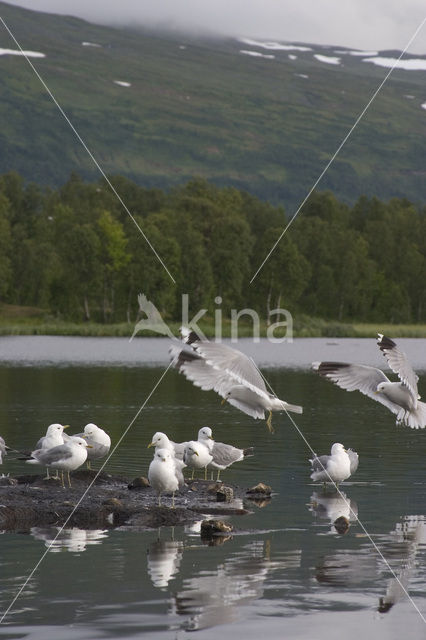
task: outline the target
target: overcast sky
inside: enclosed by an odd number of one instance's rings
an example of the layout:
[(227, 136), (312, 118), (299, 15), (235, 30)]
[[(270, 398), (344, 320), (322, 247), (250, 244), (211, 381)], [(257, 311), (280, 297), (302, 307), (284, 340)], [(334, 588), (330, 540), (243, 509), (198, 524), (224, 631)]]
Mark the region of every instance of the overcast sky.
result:
[[(97, 23), (108, 24), (136, 24), (165, 27), (199, 33), (207, 32), (247, 37), (337, 45), (363, 49), (403, 49), (426, 16), (426, 2), (422, 0), (118, 0), (8, 0), (9, 3), (37, 10), (74, 15)], [(426, 54), (426, 24), (408, 51)]]

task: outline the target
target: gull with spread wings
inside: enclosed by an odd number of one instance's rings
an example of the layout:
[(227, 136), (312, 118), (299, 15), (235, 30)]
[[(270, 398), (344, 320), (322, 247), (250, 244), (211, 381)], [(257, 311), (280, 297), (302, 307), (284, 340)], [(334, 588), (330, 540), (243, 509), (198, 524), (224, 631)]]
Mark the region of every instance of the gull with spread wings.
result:
[(387, 376), (381, 370), (371, 366), (337, 362), (314, 362), (312, 366), (319, 374), (329, 379), (340, 387), (348, 391), (357, 390), (384, 405), (397, 416), (396, 423), (417, 429), (426, 427), (426, 404), (420, 401), (417, 385), (418, 377), (412, 368), (404, 352), (400, 350), (395, 342), (382, 334), (378, 334), (377, 344), (384, 355), (392, 371), (397, 374), (400, 380), (399, 382), (391, 382)]
[(271, 421), (272, 411), (291, 411), (297, 413), (302, 413), (302, 407), (285, 402), (267, 391), (264, 380), (253, 360), (241, 352), (227, 345), (199, 339), (195, 332), (181, 328), (182, 337), (186, 344), (182, 346), (172, 346), (169, 351), (174, 365), (185, 377), (203, 390), (214, 390), (226, 401), (240, 410), (256, 419), (265, 419), (265, 411), (269, 412), (267, 423), (269, 430), (273, 432)]

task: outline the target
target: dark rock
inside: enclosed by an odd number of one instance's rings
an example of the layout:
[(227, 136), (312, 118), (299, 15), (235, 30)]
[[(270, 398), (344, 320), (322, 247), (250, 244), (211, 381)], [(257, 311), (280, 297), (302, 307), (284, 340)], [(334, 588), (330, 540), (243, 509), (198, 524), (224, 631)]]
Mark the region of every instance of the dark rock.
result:
[(211, 538), (214, 536), (221, 536), (225, 535), (229, 537), (229, 534), (233, 529), (232, 525), (221, 520), (210, 519), (202, 521), (200, 534), (202, 539)]
[(273, 492), (272, 491), (271, 487), (261, 482), (247, 490), (247, 494), (258, 494), (269, 495)]
[(133, 481), (128, 484), (128, 489), (132, 490), (133, 489), (142, 489), (150, 487), (150, 486), (149, 482), (147, 478), (143, 476), (142, 476), (135, 478)]
[(12, 486), (17, 484), (17, 480), (8, 476), (3, 476), (1, 477), (0, 478), (0, 486)]
[(349, 531), (350, 523), (349, 519), (344, 516), (340, 516), (333, 523), (337, 533), (341, 534), (345, 534)]
[[(199, 514), (211, 514), (215, 516), (232, 515), (243, 515), (249, 513), (246, 509), (240, 507), (236, 508), (233, 503), (223, 502), (220, 506), (216, 501), (216, 496), (207, 489), (212, 484), (201, 480), (194, 480), (189, 488), (185, 486), (175, 496), (176, 509), (171, 509), (171, 496), (162, 496), (163, 506), (159, 507), (157, 493), (142, 480), (143, 490), (128, 490), (129, 479), (102, 473), (97, 476), (94, 470), (82, 470), (71, 474), (72, 486), (63, 488), (60, 482), (53, 480), (45, 480), (42, 475), (16, 477), (6, 484), (0, 484), (0, 530), (30, 531), (31, 527), (61, 526), (65, 523), (70, 527), (78, 527), (86, 529), (120, 527), (136, 527), (143, 528), (180, 525), (192, 522), (199, 518)], [(236, 498), (244, 498), (247, 490), (237, 487), (229, 487)]]
[(233, 489), (230, 487), (226, 486), (222, 486), (216, 493), (216, 498), (217, 502), (228, 502), (228, 503), (232, 501), (234, 494)]

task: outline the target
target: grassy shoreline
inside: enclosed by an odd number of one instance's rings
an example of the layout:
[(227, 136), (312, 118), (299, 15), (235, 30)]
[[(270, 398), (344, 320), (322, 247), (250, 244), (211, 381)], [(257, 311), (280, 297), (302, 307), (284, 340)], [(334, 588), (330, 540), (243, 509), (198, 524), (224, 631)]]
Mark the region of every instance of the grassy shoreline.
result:
[[(67, 322), (58, 320), (47, 320), (31, 318), (4, 318), (0, 317), (0, 336), (46, 335), (55, 336), (110, 337), (131, 337), (135, 325), (131, 323), (116, 323), (112, 324)], [(343, 323), (314, 318), (294, 317), (293, 337), (318, 337), (341, 338), (345, 337), (362, 338), (374, 338), (378, 332), (394, 337), (426, 338), (426, 325), (377, 323)], [(200, 328), (208, 338), (215, 338), (215, 327), (213, 321), (199, 322)], [(249, 337), (253, 335), (252, 325), (240, 323), (238, 337)], [(231, 337), (231, 325), (224, 321), (222, 328), (222, 337), (227, 338)], [(174, 335), (178, 335), (180, 323), (171, 321), (168, 325)], [(142, 331), (136, 337), (160, 336), (156, 332)], [(265, 324), (260, 325), (260, 337), (267, 337), (267, 328)], [(274, 333), (274, 337), (285, 336), (285, 328), (280, 333), (278, 329)]]

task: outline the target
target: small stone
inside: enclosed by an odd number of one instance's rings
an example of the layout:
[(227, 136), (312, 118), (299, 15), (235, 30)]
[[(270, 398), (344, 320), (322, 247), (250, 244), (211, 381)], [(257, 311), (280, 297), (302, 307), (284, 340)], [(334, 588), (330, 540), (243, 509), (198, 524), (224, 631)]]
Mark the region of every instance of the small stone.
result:
[(116, 508), (121, 507), (123, 506), (121, 501), (118, 499), (114, 497), (113, 497), (106, 499), (102, 504), (105, 506), (115, 507)]
[(233, 490), (231, 487), (223, 486), (216, 492), (216, 501), (219, 502), (231, 502), (231, 499), (232, 501), (234, 495)]
[(253, 487), (247, 490), (247, 493), (250, 494), (254, 493), (258, 493), (266, 495), (270, 495), (272, 492), (272, 488), (269, 486), (261, 482), (262, 483), (259, 483)]
[(201, 537), (209, 537), (214, 535), (229, 534), (233, 530), (233, 526), (221, 520), (210, 519), (202, 521), (201, 526)]
[(133, 489), (139, 489), (151, 487), (147, 478), (143, 476), (139, 476), (141, 477), (136, 477), (133, 481), (128, 484), (128, 489), (132, 490)]
[(346, 534), (349, 529), (350, 525), (350, 523), (349, 519), (344, 516), (341, 516), (335, 520), (333, 524), (338, 534)]
[(217, 482), (210, 484), (207, 488), (207, 492), (211, 494), (216, 494), (218, 490), (219, 490), (222, 488), (223, 484), (222, 482)]
[(1, 476), (0, 479), (0, 486), (13, 486), (18, 484), (18, 480), (14, 478), (12, 478), (8, 476)]

